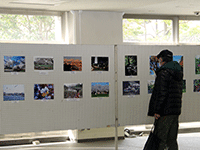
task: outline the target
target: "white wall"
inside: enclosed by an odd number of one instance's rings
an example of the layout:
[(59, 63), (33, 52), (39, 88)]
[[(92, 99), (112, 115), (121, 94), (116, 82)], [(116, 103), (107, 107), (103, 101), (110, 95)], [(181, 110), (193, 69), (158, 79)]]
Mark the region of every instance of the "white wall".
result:
[[(70, 44), (122, 44), (123, 40), (122, 37), (122, 19), (123, 13), (119, 12), (111, 12), (91, 11), (71, 11), (69, 14), (68, 24), (70, 24), (69, 29), (70, 31), (71, 29), (71, 33), (69, 33), (69, 38)], [(70, 25), (73, 24), (73, 26)]]

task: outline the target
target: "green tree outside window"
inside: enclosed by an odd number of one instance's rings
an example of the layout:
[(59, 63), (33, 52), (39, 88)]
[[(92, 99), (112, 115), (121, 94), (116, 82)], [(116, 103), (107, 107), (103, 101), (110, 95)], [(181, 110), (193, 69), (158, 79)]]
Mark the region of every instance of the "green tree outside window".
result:
[(55, 17), (53, 16), (43, 16), (23, 15), (18, 15), (4, 14), (0, 14), (0, 40), (15, 40), (42, 41), (55, 41), (55, 26), (56, 28), (55, 21)]

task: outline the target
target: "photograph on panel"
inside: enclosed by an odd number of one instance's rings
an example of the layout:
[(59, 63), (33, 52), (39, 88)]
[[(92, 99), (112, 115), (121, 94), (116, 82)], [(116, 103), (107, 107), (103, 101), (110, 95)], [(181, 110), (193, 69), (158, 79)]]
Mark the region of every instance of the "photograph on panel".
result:
[(94, 71), (108, 71), (109, 69), (109, 58), (107, 57), (97, 57), (93, 56), (95, 57), (91, 57), (91, 70)]
[(91, 97), (109, 97), (109, 82), (92, 82), (91, 85)]
[(150, 75), (156, 75), (155, 71), (156, 73), (156, 71), (159, 67), (159, 62), (157, 56), (151, 56), (149, 57), (150, 67)]
[(82, 58), (80, 57), (64, 56), (63, 60), (64, 58), (63, 70), (66, 71), (82, 71)]
[(152, 94), (155, 82), (155, 80), (149, 80), (148, 83), (148, 94)]
[(181, 67), (183, 68), (183, 56), (179, 55), (174, 55), (173, 57), (173, 61), (174, 61), (178, 62)]
[(186, 93), (186, 80), (183, 80), (183, 87), (182, 92), (185, 93)]
[(50, 100), (54, 99), (54, 85), (52, 84), (35, 84), (34, 87), (34, 99), (37, 100), (42, 100), (47, 99), (45, 100)]
[(54, 61), (53, 57), (49, 56), (51, 57), (45, 56), (40, 57), (42, 56), (35, 56), (34, 59), (34, 70), (45, 70), (43, 71), (48, 70), (53, 70), (54, 62)]
[(140, 93), (140, 81), (123, 81), (123, 95), (139, 95)]
[(65, 84), (64, 85), (64, 99), (78, 99), (83, 97), (83, 84), (81, 83), (67, 83)]
[[(159, 62), (157, 57), (155, 56), (150, 56), (150, 60), (149, 58), (150, 62), (150, 75), (156, 75), (155, 71), (156, 73), (156, 71), (159, 67)], [(182, 68), (183, 68), (183, 56), (179, 55), (174, 55), (173, 57), (173, 61), (175, 61), (179, 63)]]
[(194, 82), (194, 92), (200, 92), (200, 79), (195, 79)]
[(14, 84), (12, 85), (3, 85), (3, 101), (20, 101), (25, 100), (24, 85), (18, 84)]
[(197, 55), (195, 58), (195, 74), (200, 74), (200, 55)]
[(4, 72), (25, 72), (25, 56), (4, 56)]
[(125, 57), (125, 76), (137, 76), (137, 56), (128, 55), (126, 56)]

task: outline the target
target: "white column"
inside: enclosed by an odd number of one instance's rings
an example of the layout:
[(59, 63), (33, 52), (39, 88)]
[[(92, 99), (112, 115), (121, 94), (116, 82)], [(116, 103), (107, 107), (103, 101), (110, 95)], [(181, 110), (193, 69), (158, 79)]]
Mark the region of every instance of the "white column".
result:
[(73, 44), (81, 44), (81, 15), (82, 11), (81, 10), (79, 11), (69, 11), (72, 13), (73, 17)]
[(61, 17), (61, 24), (62, 22), (61, 27), (62, 31), (61, 29), (62, 33), (61, 31), (62, 40), (64, 43), (69, 44), (69, 12), (64, 12)]
[(173, 43), (175, 44), (179, 44), (179, 17), (174, 17), (173, 22), (173, 31), (172, 29), (173, 35)]
[(124, 13), (120, 12), (112, 12), (92, 11), (85, 11), (77, 10), (75, 11), (70, 11), (68, 16), (69, 40), (69, 44), (103, 44), (101, 45), (110, 44), (108, 45), (113, 44), (113, 45), (118, 44), (123, 44), (122, 17)]
[(93, 11), (83, 11), (80, 13), (79, 11), (79, 18), (80, 16), (79, 22), (81, 26), (79, 27), (79, 31), (81, 35), (82, 36), (78, 39), (81, 43), (82, 44), (104, 44), (102, 45), (109, 44), (121, 44), (123, 43), (122, 26), (122, 17), (123, 13), (121, 12), (111, 12)]

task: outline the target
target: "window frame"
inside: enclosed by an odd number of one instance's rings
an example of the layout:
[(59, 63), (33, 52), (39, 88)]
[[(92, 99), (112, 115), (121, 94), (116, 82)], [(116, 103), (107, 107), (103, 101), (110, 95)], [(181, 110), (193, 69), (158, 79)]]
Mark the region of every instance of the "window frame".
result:
[[(122, 17), (122, 21), (123, 23), (123, 19), (156, 19), (168, 20), (172, 20), (172, 43), (167, 43), (161, 42), (157, 43), (147, 42), (124, 42), (122, 37), (123, 44), (134, 45), (132, 44), (143, 45), (175, 45), (199, 45), (200, 43), (180, 43), (179, 40), (179, 20), (200, 20), (200, 18), (197, 16), (187, 16), (179, 15), (181, 16), (171, 15), (172, 16), (166, 15), (148, 15), (132, 14), (124, 14), (123, 18)], [(123, 33), (123, 28), (122, 31)]]

